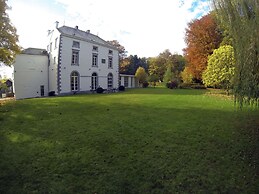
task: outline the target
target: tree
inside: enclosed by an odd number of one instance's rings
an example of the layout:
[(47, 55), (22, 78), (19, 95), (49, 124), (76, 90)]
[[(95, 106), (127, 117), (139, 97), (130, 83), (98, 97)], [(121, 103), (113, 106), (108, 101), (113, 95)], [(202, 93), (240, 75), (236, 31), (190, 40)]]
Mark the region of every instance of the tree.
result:
[(114, 40), (110, 41), (106, 41), (118, 49), (119, 53), (119, 57), (120, 61), (126, 58), (127, 54), (127, 52), (124, 47), (125, 46), (122, 46), (117, 40)]
[(253, 103), (257, 103), (259, 106), (259, 4), (258, 0), (213, 0), (213, 4), (216, 10), (219, 21), (228, 27), (230, 35), (233, 39), (233, 44), (236, 62), (235, 69), (234, 90), (235, 98), (238, 103), (242, 107), (244, 102)]
[(188, 84), (193, 83), (193, 77), (192, 73), (190, 73), (188, 66), (186, 67), (185, 68), (181, 73), (181, 78), (183, 82), (184, 83)]
[(212, 54), (214, 49), (218, 48), (222, 40), (222, 36), (213, 13), (204, 16), (200, 19), (196, 19), (188, 24), (188, 28), (186, 29), (185, 40), (187, 46), (184, 51), (187, 60), (188, 66), (189, 71), (196, 80), (201, 81), (202, 77), (202, 72), (206, 69), (207, 65), (207, 60), (208, 56)]
[(171, 65), (168, 65), (166, 72), (165, 72), (163, 80), (164, 84), (166, 84), (172, 81), (173, 76), (172, 71)]
[(12, 25), (8, 15), (6, 12), (6, 10), (11, 9), (7, 6), (6, 1), (7, 0), (0, 0), (0, 32), (1, 30), (0, 39), (0, 62), (4, 63), (4, 64), (9, 66), (12, 65), (13, 62), (17, 53), (20, 51), (20, 48), (17, 43), (18, 41), (18, 36), (16, 33), (16, 28)]
[(146, 73), (144, 68), (142, 67), (138, 67), (138, 68), (135, 74), (136, 78), (138, 79), (140, 84), (142, 84), (147, 81), (147, 73)]
[(225, 89), (228, 91), (233, 86), (234, 68), (235, 70), (234, 64), (235, 66), (234, 54), (234, 50), (232, 46), (226, 45), (228, 46), (222, 46), (217, 49), (215, 49), (213, 53), (208, 59), (208, 64), (207, 68), (203, 73), (203, 83), (207, 86), (220, 87)]
[(130, 75), (134, 75), (136, 71), (138, 68), (139, 67), (143, 67), (147, 72), (148, 68), (147, 59), (145, 58), (141, 58), (136, 55), (131, 55), (128, 57), (123, 59), (120, 64), (120, 73), (128, 74)]
[(148, 81), (151, 82), (154, 87), (155, 87), (157, 82), (159, 82), (159, 77), (157, 75), (153, 74), (148, 76)]

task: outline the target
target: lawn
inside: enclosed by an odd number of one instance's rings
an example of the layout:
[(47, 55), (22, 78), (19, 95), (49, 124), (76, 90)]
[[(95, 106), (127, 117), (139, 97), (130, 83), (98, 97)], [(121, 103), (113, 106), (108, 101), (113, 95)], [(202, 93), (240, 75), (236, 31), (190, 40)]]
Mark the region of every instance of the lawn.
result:
[(245, 108), (241, 111), (237, 110), (232, 100), (218, 95), (211, 95), (209, 90), (172, 90), (161, 88), (149, 88), (145, 89), (133, 89), (122, 93), (77, 95), (72, 96), (23, 100), (7, 103), (0, 106), (0, 193), (128, 193), (257, 193), (259, 189), (259, 175), (258, 160), (259, 146), (258, 141), (259, 119), (259, 111), (249, 108)]

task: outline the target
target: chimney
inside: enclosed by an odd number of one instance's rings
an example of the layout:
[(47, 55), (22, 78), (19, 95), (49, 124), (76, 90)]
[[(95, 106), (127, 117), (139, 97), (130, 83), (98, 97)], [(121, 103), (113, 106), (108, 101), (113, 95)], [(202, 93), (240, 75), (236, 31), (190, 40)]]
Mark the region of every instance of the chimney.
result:
[(78, 26), (75, 26), (75, 29), (78, 29)]
[(90, 33), (90, 30), (85, 31), (88, 33)]
[(56, 28), (58, 28), (59, 24), (59, 22), (58, 21), (54, 22), (56, 23)]

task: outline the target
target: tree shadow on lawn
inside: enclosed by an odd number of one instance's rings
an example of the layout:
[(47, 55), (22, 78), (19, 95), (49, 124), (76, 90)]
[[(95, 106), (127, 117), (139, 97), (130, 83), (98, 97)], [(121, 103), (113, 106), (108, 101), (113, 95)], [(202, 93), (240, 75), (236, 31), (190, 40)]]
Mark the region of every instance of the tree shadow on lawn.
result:
[[(62, 101), (56, 101), (53, 107), (36, 105), (32, 103), (27, 106), (28, 110), (22, 114), (18, 111), (15, 117), (4, 117), (0, 134), (0, 193), (80, 193), (84, 192), (91, 193), (148, 193), (201, 192), (240, 193), (244, 192), (256, 194), (258, 178), (256, 159), (257, 144), (245, 133), (248, 128), (254, 127), (253, 123), (249, 123), (243, 113), (219, 110), (167, 108), (155, 108), (143, 106), (135, 107), (123, 104), (115, 104), (107, 106), (96, 103), (86, 104), (83, 108), (81, 103), (71, 101), (65, 107)], [(13, 109), (9, 113), (14, 115), (17, 110)], [(248, 117), (254, 119), (256, 115)]]

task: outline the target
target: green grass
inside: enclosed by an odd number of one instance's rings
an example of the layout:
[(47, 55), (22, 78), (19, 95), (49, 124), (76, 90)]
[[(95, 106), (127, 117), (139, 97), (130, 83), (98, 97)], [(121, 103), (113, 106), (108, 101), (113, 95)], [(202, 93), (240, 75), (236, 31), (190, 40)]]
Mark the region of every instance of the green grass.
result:
[(242, 111), (238, 111), (230, 99), (209, 95), (207, 90), (172, 90), (160, 88), (130, 89), (123, 93), (81, 95), (40, 99), (30, 99), (13, 102), (0, 106), (0, 193), (144, 193), (255, 193), (259, 191), (258, 154), (258, 143), (259, 111), (246, 108)]

